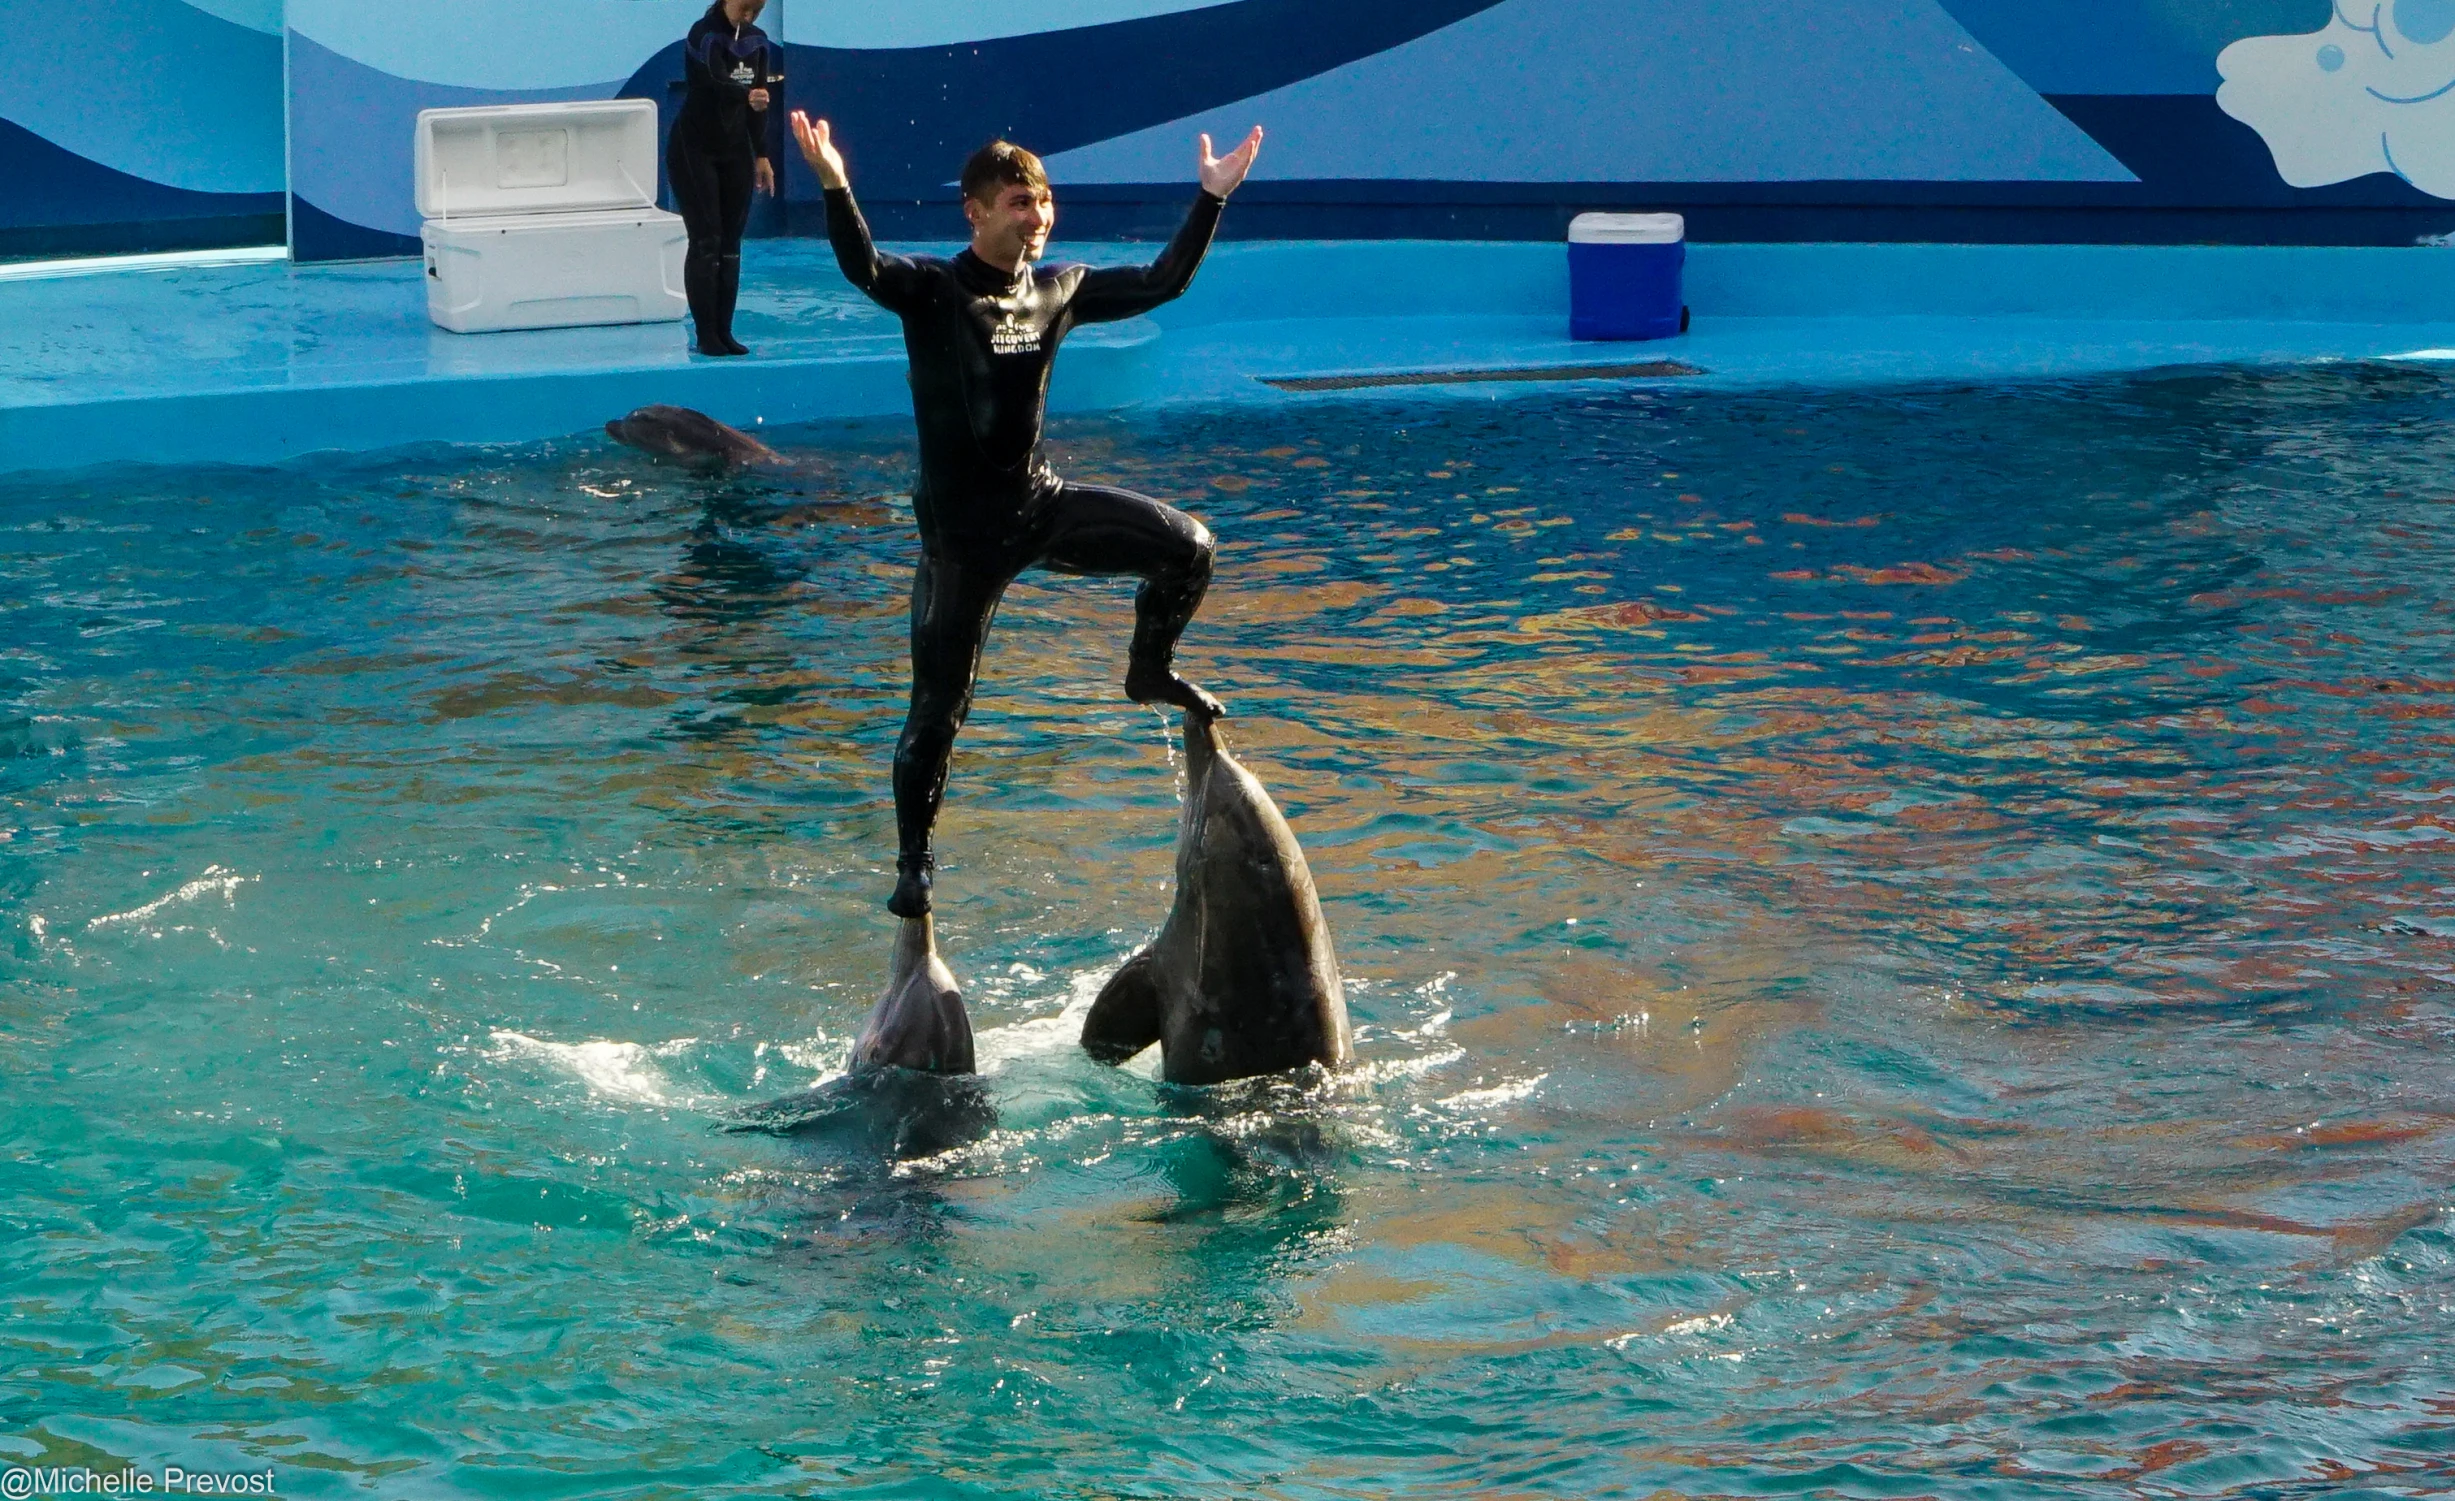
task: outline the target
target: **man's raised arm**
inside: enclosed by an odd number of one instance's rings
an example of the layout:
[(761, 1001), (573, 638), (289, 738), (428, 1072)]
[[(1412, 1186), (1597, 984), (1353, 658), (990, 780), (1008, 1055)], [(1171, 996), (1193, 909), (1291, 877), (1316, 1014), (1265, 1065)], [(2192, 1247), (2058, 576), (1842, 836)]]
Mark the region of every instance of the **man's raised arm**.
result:
[(790, 120), (797, 145), (824, 189), (829, 239), (844, 275), (855, 286), (890, 311), (902, 312), (919, 304), (925, 294), (924, 273), (908, 258), (879, 252), (852, 195), (842, 158), (832, 141), (829, 121), (812, 121), (804, 111), (795, 111)]
[(1261, 145), (1262, 130), (1257, 125), (1243, 143), (1225, 158), (1213, 156), (1210, 136), (1200, 136), (1199, 175), (1202, 190), (1182, 226), (1159, 258), (1148, 266), (1101, 268), (1086, 273), (1072, 304), (1076, 322), (1095, 323), (1137, 316), (1180, 296), (1189, 286), (1211, 243), (1225, 200), (1245, 178)]

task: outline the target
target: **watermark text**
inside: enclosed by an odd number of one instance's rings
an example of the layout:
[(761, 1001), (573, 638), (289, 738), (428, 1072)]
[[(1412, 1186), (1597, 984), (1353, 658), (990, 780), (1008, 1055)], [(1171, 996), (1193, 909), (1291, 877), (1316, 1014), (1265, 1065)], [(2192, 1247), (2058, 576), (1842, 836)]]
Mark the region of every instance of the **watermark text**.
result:
[(209, 1496), (277, 1496), (274, 1471), (199, 1471), (172, 1465), (150, 1470), (131, 1467), (113, 1471), (100, 1471), (81, 1466), (10, 1466), (0, 1469), (0, 1501), (26, 1501), (42, 1497)]

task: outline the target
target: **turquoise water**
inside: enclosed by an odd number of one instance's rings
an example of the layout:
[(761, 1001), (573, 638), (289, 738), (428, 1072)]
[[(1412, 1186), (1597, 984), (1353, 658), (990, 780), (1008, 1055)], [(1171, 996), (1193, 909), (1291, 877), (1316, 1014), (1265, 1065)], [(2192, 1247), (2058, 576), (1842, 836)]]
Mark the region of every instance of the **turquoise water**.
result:
[(723, 482), (592, 442), (0, 481), (0, 1462), (263, 1469), (300, 1497), (2408, 1496), (2455, 1489), (2455, 948), (2454, 385), (2430, 372), (2339, 367), (1978, 388), (1736, 397), (1669, 392), (1329, 405), (1062, 424), (1067, 467), (1187, 503), (1223, 536), (1221, 580), (1185, 654), (1308, 845), (1350, 983), (1361, 1065), (1351, 1076), (1179, 1093), (1072, 1047), (1088, 996), (1165, 914), (1175, 798), (1167, 721), (1119, 700), (1127, 587), (1042, 577), (1010, 596), (954, 773), (941, 928), (981, 1029), (984, 1119), (922, 1139), (845, 1111), (794, 1137), (727, 1128), (835, 1072), (885, 971), (886, 759), (901, 716), (908, 465), (900, 423), (785, 432), (802, 473)]

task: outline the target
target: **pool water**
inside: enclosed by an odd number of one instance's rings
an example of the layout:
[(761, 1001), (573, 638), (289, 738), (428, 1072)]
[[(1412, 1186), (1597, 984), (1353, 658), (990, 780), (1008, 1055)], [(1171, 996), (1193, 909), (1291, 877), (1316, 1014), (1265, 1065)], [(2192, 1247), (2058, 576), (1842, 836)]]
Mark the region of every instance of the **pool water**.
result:
[(1170, 721), (1120, 700), (1128, 584), (1031, 577), (1001, 614), (943, 824), (941, 935), (982, 1034), (978, 1115), (939, 1135), (868, 1131), (856, 1109), (794, 1137), (728, 1128), (838, 1071), (887, 963), (888, 755), (902, 715), (909, 463), (899, 422), (784, 431), (798, 473), (714, 480), (592, 441), (0, 482), (0, 1463), (278, 1470), (283, 1495), (456, 1497), (2411, 1496), (2455, 1489), (2455, 382), (2423, 369), (2200, 370), (2080, 383), (1738, 396), (1667, 391), (1307, 404), (1060, 424), (1064, 465), (1187, 504), (1224, 539), (1218, 584), (1183, 656), (1307, 844), (1349, 982), (1360, 1066), (1349, 1075), (1180, 1092), (1073, 1046), (1088, 997), (1166, 912), (1176, 800)]

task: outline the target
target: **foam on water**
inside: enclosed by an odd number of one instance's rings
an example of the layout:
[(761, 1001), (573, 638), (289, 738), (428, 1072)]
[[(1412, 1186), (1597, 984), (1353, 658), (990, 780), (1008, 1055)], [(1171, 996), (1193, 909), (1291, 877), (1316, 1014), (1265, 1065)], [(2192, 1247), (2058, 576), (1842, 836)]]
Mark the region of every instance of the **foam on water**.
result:
[(166, 910), (192, 903), (206, 897), (219, 895), (228, 906), (235, 906), (236, 895), (240, 888), (260, 878), (234, 874), (216, 865), (208, 865), (201, 875), (180, 885), (166, 894), (128, 910), (95, 916), (84, 922), (85, 930), (92, 932), (119, 925), (144, 927)]
[(548, 1042), (511, 1031), (496, 1030), (488, 1057), (495, 1062), (517, 1059), (539, 1062), (580, 1080), (596, 1098), (610, 1102), (687, 1108), (712, 1103), (712, 1097), (677, 1092), (656, 1061), (688, 1052), (699, 1040), (685, 1037), (652, 1047), (633, 1042), (599, 1040), (577, 1043)]
[[(1044, 1015), (975, 1030), (976, 1066), (983, 1075), (993, 1076), (1027, 1060), (1055, 1055), (1070, 1056), (1079, 1053), (1082, 1026), (1099, 994), (1119, 966), (1111, 965), (1099, 970), (1068, 976), (1065, 1000), (1059, 1008)], [(1021, 969), (1037, 978), (1037, 973), (1022, 965)]]

